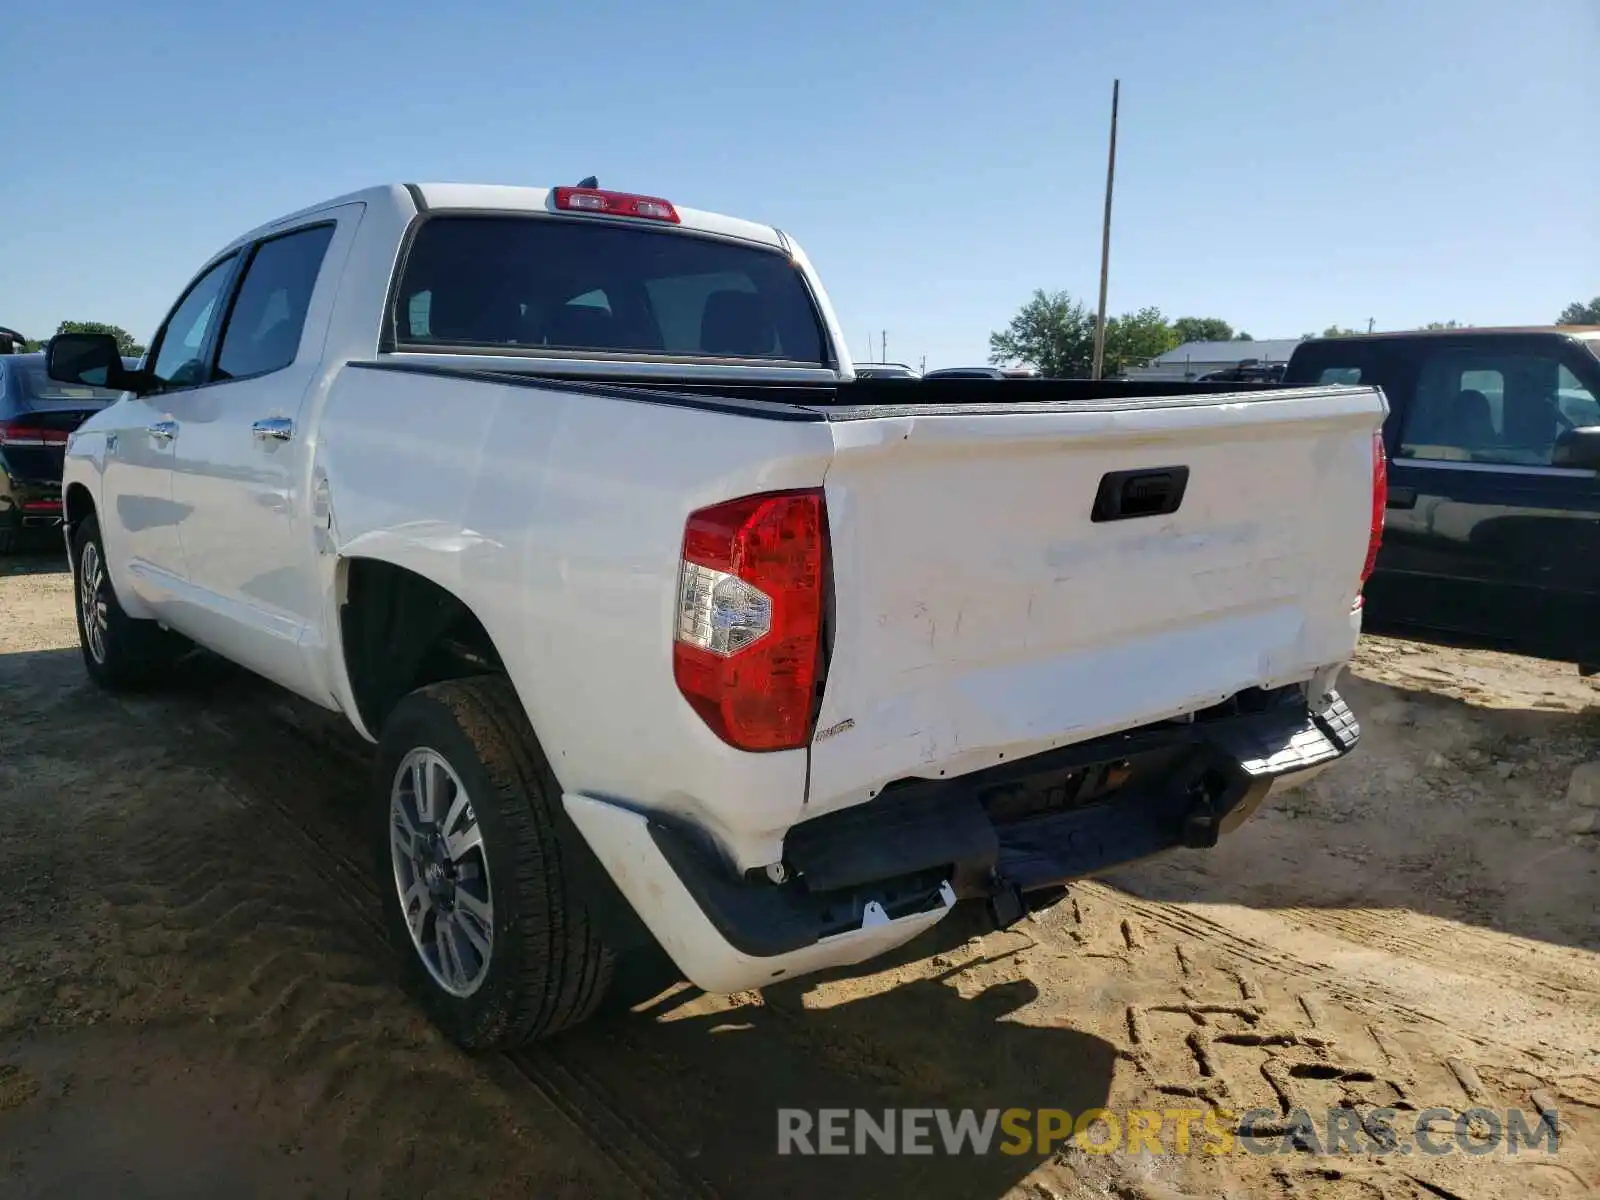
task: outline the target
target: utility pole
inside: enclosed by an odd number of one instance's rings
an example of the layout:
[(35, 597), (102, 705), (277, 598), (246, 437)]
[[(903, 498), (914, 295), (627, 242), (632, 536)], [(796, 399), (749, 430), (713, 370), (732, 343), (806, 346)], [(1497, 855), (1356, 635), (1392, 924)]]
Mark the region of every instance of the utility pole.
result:
[(888, 363), (886, 345), (886, 330), (880, 332), (880, 347), (881, 361)]
[(1367, 332), (1370, 334), (1373, 332), (1375, 322), (1374, 318), (1369, 317), (1368, 328)]
[(1092, 379), (1102, 379), (1104, 361), (1108, 270), (1117, 132), (1120, 80), (1114, 80), (1112, 102), (1109, 151), (1102, 240), (1102, 256), (1093, 358)]

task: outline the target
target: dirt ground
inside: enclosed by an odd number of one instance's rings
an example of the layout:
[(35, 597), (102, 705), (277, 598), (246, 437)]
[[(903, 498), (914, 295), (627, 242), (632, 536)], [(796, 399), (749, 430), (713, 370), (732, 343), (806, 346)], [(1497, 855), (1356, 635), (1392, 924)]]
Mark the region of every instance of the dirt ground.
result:
[[(333, 719), (223, 665), (201, 662), (162, 694), (117, 701), (86, 684), (74, 638), (69, 579), (53, 558), (0, 560), (0, 1195), (50, 1197), (943, 1197), (1477, 1200), (1595, 1195), (1600, 1187), (1600, 782), (1578, 768), (1600, 757), (1600, 690), (1567, 667), (1369, 638), (1344, 689), (1365, 727), (1357, 757), (1273, 805), (1215, 851), (1187, 851), (1087, 884), (1010, 932), (985, 932), (979, 915), (960, 913), (869, 975), (800, 981), (758, 993), (711, 999), (678, 984), (652, 995), (642, 973), (615, 1013), (518, 1056), (469, 1058), (446, 1046), (394, 987), (358, 828), (365, 750)], [(779, 1158), (778, 1108), (1252, 1108), (1325, 1110), (1336, 1105), (1557, 1111), (1560, 1150), (1472, 1156), (1211, 1155), (1168, 1153)]]

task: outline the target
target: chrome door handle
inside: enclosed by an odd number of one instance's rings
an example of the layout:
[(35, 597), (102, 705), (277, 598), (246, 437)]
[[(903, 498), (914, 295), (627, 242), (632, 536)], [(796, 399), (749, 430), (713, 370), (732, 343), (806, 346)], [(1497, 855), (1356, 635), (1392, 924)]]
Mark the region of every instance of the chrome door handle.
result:
[(275, 417), (255, 421), (252, 426), (253, 436), (259, 440), (289, 441), (293, 435), (293, 420), (281, 417)]
[(162, 443), (169, 443), (176, 435), (178, 428), (177, 422), (170, 420), (162, 420), (147, 427), (146, 432), (152, 438)]

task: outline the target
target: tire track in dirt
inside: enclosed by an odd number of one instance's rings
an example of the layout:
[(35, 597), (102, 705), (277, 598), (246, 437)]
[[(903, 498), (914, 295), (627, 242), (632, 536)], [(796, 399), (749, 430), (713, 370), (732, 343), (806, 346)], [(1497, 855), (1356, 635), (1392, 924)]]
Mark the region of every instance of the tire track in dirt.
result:
[[(1230, 954), (1259, 968), (1309, 981), (1326, 980), (1329, 988), (1353, 1002), (1399, 1017), (1448, 1029), (1487, 1048), (1510, 1045), (1526, 1053), (1557, 1059), (1569, 1056), (1567, 1049), (1538, 1036), (1500, 1029), (1493, 1038), (1463, 1027), (1459, 1021), (1409, 1002), (1382, 980), (1354, 976), (1350, 970), (1336, 968), (1328, 963), (1305, 959), (1245, 934), (1230, 925), (1188, 908), (1111, 891), (1102, 884), (1086, 884), (1078, 886), (1101, 890), (1102, 895), (1113, 896), (1147, 922), (1226, 950)], [(1525, 1011), (1528, 1019), (1522, 1023), (1524, 1030), (1533, 1025), (1534, 1006), (1518, 995), (1499, 994), (1495, 997), (1511, 1010)], [(1371, 946), (1359, 941), (1348, 949), (1370, 952)], [(1394, 969), (1408, 965), (1403, 957)], [(1459, 960), (1448, 969), (1460, 970)]]
[[(196, 711), (192, 691), (122, 703), (135, 718), (170, 729), (177, 723), (196, 761), (210, 762), (207, 772), (224, 783), (239, 806), (261, 813), (270, 831), (329, 892), (360, 933), (360, 952), (392, 964), (371, 866), (351, 852), (368, 841), (359, 823), (366, 794), (361, 786), (370, 768), (354, 747), (327, 733), (317, 717), (271, 699), (276, 689), (252, 679), (229, 678), (221, 682), (225, 696), (198, 689), (206, 707)], [(622, 1114), (621, 1107), (586, 1076), (581, 1067), (563, 1062), (558, 1050), (533, 1047), (502, 1058), (524, 1089), (586, 1139), (592, 1148), (645, 1195), (714, 1197), (716, 1192), (665, 1144)], [(326, 1054), (331, 993), (343, 980), (324, 977), (314, 964), (272, 995), (256, 1017), (257, 1026), (288, 1035), (294, 1051)], [(354, 1071), (341, 1068), (336, 1053), (334, 1074), (308, 1111), (316, 1117), (352, 1080)], [(227, 881), (212, 881), (212, 925), (227, 920), (237, 905), (218, 911), (217, 895), (234, 895), (238, 889)], [(372, 985), (394, 1001), (400, 996), (391, 971), (373, 975)], [(360, 992), (351, 998), (356, 1008), (372, 1000)], [(470, 1071), (450, 1085), (470, 1086)], [(356, 1053), (366, 1039), (358, 1037), (349, 1052)]]
[[(242, 1059), (270, 1051), (307, 1075), (305, 1127), (346, 1124), (350, 1146), (373, 1156), (372, 1183), (409, 1168), (406, 1149), (376, 1143), (370, 1132), (383, 1085), (438, 1092), (459, 1123), (496, 1110), (480, 1098), (486, 1081), (524, 1099), (517, 1120), (577, 1126), (606, 1159), (656, 1154), (669, 1168), (613, 1168), (634, 1187), (658, 1194), (847, 1194), (1001, 1195), (1023, 1172), (963, 1190), (901, 1158), (867, 1188), (806, 1186), (802, 1165), (773, 1158), (769, 1102), (784, 1095), (772, 1078), (803, 1079), (798, 1059), (831, 1072), (868, 1074), (886, 1103), (955, 1104), (1028, 1096), (1022, 1052), (1006, 1057), (1001, 1023), (952, 1024), (948, 1007), (904, 997), (959, 990), (964, 1002), (1036, 979), (1047, 992), (1031, 1019), (1058, 1029), (1095, 1028), (1134, 1068), (1118, 1087), (1174, 1086), (1168, 1104), (1223, 1079), (1234, 1098), (1282, 1102), (1262, 1063), (1280, 1061), (1277, 1084), (1319, 1103), (1376, 1095), (1396, 1079), (1418, 1099), (1527, 1105), (1534, 1090), (1552, 1094), (1579, 1137), (1592, 1137), (1600, 1094), (1567, 1054), (1526, 1036), (1488, 1037), (1441, 1006), (1317, 956), (1340, 943), (1461, 971), (1462, 963), (1427, 955), (1404, 926), (1384, 942), (1358, 918), (1342, 924), (1336, 911), (1217, 914), (1130, 897), (1100, 883), (1083, 884), (1028, 935), (992, 934), (940, 955), (927, 943), (856, 980), (715, 1001), (704, 1018), (604, 1022), (538, 1049), (549, 1092), (516, 1061), (453, 1059), (393, 986), (375, 935), (375, 888), (358, 813), (368, 762), (336, 716), (301, 707), (270, 686), (232, 675), (220, 683), (129, 702), (125, 711), (81, 687), (29, 691), (72, 706), (71, 720), (31, 712), (24, 748), (43, 762), (92, 746), (92, 759), (70, 776), (74, 799), (94, 800), (111, 842), (128, 829), (116, 797), (167, 791), (174, 807), (141, 825), (123, 870), (104, 855), (89, 869), (31, 854), (50, 871), (117, 874), (99, 901), (145, 955), (133, 999), (154, 988), (175, 998), (168, 1021), (188, 1012), (224, 1027)], [(1293, 1160), (1175, 1194), (1262, 1194), (1301, 1198), (1483, 1196), (1491, 1193), (1438, 1176), (1424, 1185), (1396, 1168)], [(1131, 1168), (1072, 1160), (1074, 1179), (1106, 1181), (1102, 1195), (1171, 1196)], [(97, 997), (91, 946), (82, 966), (51, 976), (48, 987), (85, 990), (72, 1003), (116, 1008), (116, 991)], [(1521, 1190), (1495, 1187), (1493, 1196), (1578, 1195), (1563, 1181)], [(1273, 922), (1320, 931), (1304, 948), (1276, 935)], [(977, 1036), (985, 1048), (940, 1054), (938, 1043)], [(481, 1152), (468, 1130), (445, 1148), (459, 1157)], [(699, 1116), (707, 1140), (700, 1158), (684, 1148)], [(1127, 1005), (1143, 1009), (1145, 1041), (1137, 1041)], [(1070, 973), (1085, 981), (1076, 993), (1053, 990)], [(743, 1128), (761, 1128), (759, 1147), (740, 1145)], [(540, 1194), (607, 1194), (591, 1186)], [(630, 1121), (648, 1126), (628, 1143)], [(762, 1118), (738, 1127), (750, 1107)]]
[[(891, 998), (852, 1007), (849, 1033), (793, 996), (706, 998), (689, 989), (642, 1016), (599, 1021), (501, 1060), (554, 1111), (568, 1118), (643, 1190), (653, 1194), (714, 1195), (718, 1193), (811, 1197), (831, 1190), (851, 1194), (999, 1195), (1027, 1171), (1029, 1165), (992, 1155), (988, 1161), (892, 1158), (784, 1160), (774, 1159), (774, 1111), (781, 1106), (971, 1104), (970, 1077), (942, 1069), (938, 1044), (908, 1058), (894, 1045), (901, 1018), (880, 1011)], [(240, 797), (275, 811), (280, 827), (293, 830), (319, 876), (378, 937), (378, 899), (373, 869), (346, 851), (366, 842), (359, 818), (369, 766), (365, 749), (339, 721), (294, 702), (266, 702), (252, 680), (217, 695), (156, 700), (163, 723), (186, 722), (185, 745)], [(934, 1021), (966, 1006), (923, 967), (911, 967), (906, 981), (942, 994), (931, 1003)], [(715, 1034), (738, 1031), (746, 1050)], [(971, 1189), (952, 1176), (952, 1170), (970, 1172)]]
[(1470, 969), (1477, 978), (1490, 979), (1553, 1003), (1586, 1003), (1600, 1006), (1600, 985), (1586, 951), (1540, 944), (1536, 954), (1511, 955), (1520, 945), (1503, 934), (1491, 936), (1469, 926), (1452, 924), (1448, 944), (1441, 937), (1426, 937), (1426, 919), (1391, 910), (1286, 908), (1274, 910), (1286, 921), (1327, 932), (1341, 938), (1454, 972)]
[[(1073, 901), (1079, 940), (1090, 954), (1135, 964), (1152, 962), (1151, 947), (1171, 946), (1172, 963), (1140, 990), (1158, 998), (1155, 1003), (1128, 1007), (1124, 1052), (1146, 1084), (1159, 1096), (1197, 1099), (1214, 1106), (1273, 1108), (1286, 1117), (1291, 1110), (1367, 1109), (1392, 1105), (1414, 1112), (1437, 1104), (1458, 1114), (1477, 1104), (1538, 1109), (1561, 1085), (1560, 1066), (1504, 1060), (1504, 1044), (1459, 1030), (1448, 1018), (1343, 986), (1336, 969), (1299, 959), (1177, 906), (1138, 901), (1097, 883), (1078, 884)], [(761, 1011), (781, 1018), (785, 1033), (821, 1056), (905, 1080), (906, 1070), (876, 1038), (822, 1036), (789, 1004), (756, 1000)], [(1288, 1196), (1310, 1184), (1319, 1196), (1332, 1194), (1323, 1168), (1297, 1164), (1277, 1171)], [(1415, 1173), (1381, 1168), (1357, 1173), (1366, 1186), (1434, 1186)], [(1359, 939), (1365, 923), (1323, 913), (1330, 931)], [(931, 1089), (964, 1103), (958, 1080), (932, 1080), (924, 1070), (915, 1072)], [(1176, 1021), (1177, 1037), (1152, 1038), (1150, 1028)], [(1081, 911), (1086, 901), (1100, 918), (1087, 933)], [(1452, 1177), (1451, 1164), (1430, 1164), (1434, 1181)], [(926, 968), (917, 963), (899, 981), (928, 978)], [(990, 969), (1013, 956), (979, 956)], [(1394, 950), (1404, 955), (1408, 939), (1396, 936)], [(1189, 950), (1173, 933), (1197, 939)]]
[[(1239, 955), (1240, 940), (1212, 937), (1208, 922), (1189, 922), (1189, 913), (1136, 902), (1099, 883), (1080, 884), (1043, 923), (1044, 945), (1068, 943), (1073, 950), (1060, 959), (1096, 959), (1124, 977), (1123, 1051), (1136, 1072), (1134, 1090), (1118, 1095), (1118, 1105), (1162, 1109), (1192, 1103), (1237, 1116), (1254, 1108), (1277, 1115), (1255, 1127), (1270, 1142), (1289, 1133), (1293, 1111), (1362, 1113), (1390, 1106), (1413, 1116), (1436, 1106), (1452, 1113), (1447, 1125), (1475, 1107), (1547, 1112), (1560, 1106), (1561, 1162), (1530, 1153), (1487, 1160), (1466, 1156), (1326, 1160), (1299, 1153), (1271, 1160), (1271, 1193), (1285, 1197), (1388, 1196), (1589, 1196), (1597, 1164), (1594, 1125), (1576, 1081), (1558, 1064), (1506, 1059), (1504, 1048), (1480, 1044), (1404, 1009), (1345, 994), (1337, 974), (1267, 953)], [(1263, 1194), (1267, 1179), (1237, 1173), (1238, 1162), (1225, 1158), (1189, 1164), (1186, 1185)], [(1094, 1178), (1094, 1167), (1069, 1156), (1083, 1178)]]

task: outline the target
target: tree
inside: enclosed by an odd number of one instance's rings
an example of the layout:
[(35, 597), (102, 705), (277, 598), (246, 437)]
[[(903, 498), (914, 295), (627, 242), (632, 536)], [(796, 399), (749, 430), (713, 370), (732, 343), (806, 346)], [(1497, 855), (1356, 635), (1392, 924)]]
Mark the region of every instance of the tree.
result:
[(1250, 333), (1241, 330), (1235, 335), (1233, 340), (1243, 342), (1250, 342), (1256, 340)]
[(1419, 328), (1425, 330), (1448, 330), (1469, 328), (1470, 326), (1465, 323), (1454, 320), (1442, 322), (1431, 322)]
[(1558, 317), (1556, 323), (1560, 325), (1600, 325), (1600, 296), (1598, 296), (1586, 304), (1575, 302), (1567, 306)]
[(57, 334), (76, 333), (95, 333), (112, 335), (116, 340), (121, 354), (126, 357), (137, 357), (145, 353), (145, 347), (137, 343), (130, 333), (118, 326), (92, 321), (74, 321), (66, 320), (61, 322), (56, 331)]
[(1108, 376), (1116, 375), (1130, 366), (1139, 365), (1181, 344), (1174, 325), (1170, 326), (1158, 308), (1146, 307), (1135, 312), (1107, 319), (1106, 327), (1104, 374)]
[(1323, 338), (1333, 338), (1355, 336), (1359, 336), (1359, 331), (1352, 329), (1340, 327), (1336, 325), (1332, 325), (1323, 331), (1319, 336)]
[(1026, 364), (1047, 377), (1082, 377), (1088, 375), (1092, 365), (1095, 319), (1081, 303), (1073, 300), (1066, 291), (1047, 293), (1040, 289), (1011, 320), (1007, 329), (989, 334), (990, 362), (995, 365)]
[(1224, 341), (1233, 340), (1234, 332), (1230, 324), (1222, 319), (1205, 317), (1179, 317), (1172, 324), (1172, 329), (1179, 345), (1200, 341)]

